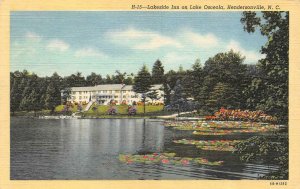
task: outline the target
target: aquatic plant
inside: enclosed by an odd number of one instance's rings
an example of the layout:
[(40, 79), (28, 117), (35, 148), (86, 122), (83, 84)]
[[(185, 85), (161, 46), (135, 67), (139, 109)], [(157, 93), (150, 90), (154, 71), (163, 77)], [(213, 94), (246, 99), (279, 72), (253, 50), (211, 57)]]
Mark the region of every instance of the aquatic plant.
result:
[(180, 157), (176, 157), (176, 153), (153, 153), (151, 154), (138, 155), (136, 154), (120, 154), (119, 156), (119, 160), (124, 163), (130, 164), (135, 163), (155, 164), (160, 164), (187, 165), (192, 164), (190, 163), (205, 165), (219, 166), (223, 164), (223, 161), (208, 161), (207, 159), (199, 157), (198, 158)]
[(182, 144), (189, 144), (194, 145), (198, 148), (202, 149), (203, 150), (222, 151), (233, 151), (234, 149), (233, 145), (234, 146), (237, 143), (241, 141), (239, 140), (210, 140), (206, 141), (202, 140), (191, 140), (183, 139), (181, 140), (176, 140), (172, 141), (175, 143)]

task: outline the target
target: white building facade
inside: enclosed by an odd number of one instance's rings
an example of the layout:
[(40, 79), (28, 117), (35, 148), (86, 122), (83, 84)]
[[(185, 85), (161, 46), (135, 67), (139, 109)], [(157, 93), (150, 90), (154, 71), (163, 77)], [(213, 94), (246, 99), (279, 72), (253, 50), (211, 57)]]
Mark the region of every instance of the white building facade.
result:
[[(74, 103), (88, 103), (91, 101), (98, 102), (96, 103), (101, 104), (108, 105), (113, 99), (116, 104), (133, 104), (133, 101), (137, 103), (142, 101), (142, 94), (136, 93), (133, 90), (133, 85), (115, 84), (104, 84), (106, 85), (101, 85), (86, 87), (72, 87), (71, 90), (70, 99), (67, 101)], [(163, 85), (152, 85), (150, 91), (156, 91), (158, 97), (155, 99), (146, 98), (146, 102), (157, 103), (164, 104), (164, 96)]]

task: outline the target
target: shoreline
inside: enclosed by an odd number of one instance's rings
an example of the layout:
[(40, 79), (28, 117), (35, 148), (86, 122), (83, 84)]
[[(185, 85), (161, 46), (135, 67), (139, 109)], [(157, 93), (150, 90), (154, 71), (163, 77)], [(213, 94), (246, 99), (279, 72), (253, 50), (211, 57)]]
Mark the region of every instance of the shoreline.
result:
[(172, 112), (167, 112), (139, 114), (134, 115), (122, 114), (111, 115), (105, 114), (93, 114), (95, 115), (88, 114), (88, 115), (83, 112), (74, 112), (70, 115), (65, 115), (57, 113), (59, 112), (54, 112), (51, 116), (51, 114), (49, 110), (43, 110), (45, 111), (40, 111), (35, 113), (33, 112), (27, 112), (23, 111), (19, 112), (15, 112), (13, 116), (12, 112), (10, 115), (12, 117), (20, 117), (36, 119), (151, 119), (172, 120), (201, 120), (205, 117), (202, 116), (198, 117), (183, 117), (183, 115), (193, 113), (195, 113), (195, 111), (189, 112), (181, 112), (178, 118), (178, 113)]
[(13, 118), (13, 117), (17, 118), (19, 117), (23, 118), (38, 119), (61, 119), (59, 120), (68, 119), (155, 119), (168, 120), (172, 120), (176, 118), (161, 118), (158, 116), (135, 116), (117, 115), (112, 115), (94, 116), (67, 116), (63, 115), (43, 116), (39, 116), (21, 115), (16, 115), (12, 116), (12, 115), (9, 117)]

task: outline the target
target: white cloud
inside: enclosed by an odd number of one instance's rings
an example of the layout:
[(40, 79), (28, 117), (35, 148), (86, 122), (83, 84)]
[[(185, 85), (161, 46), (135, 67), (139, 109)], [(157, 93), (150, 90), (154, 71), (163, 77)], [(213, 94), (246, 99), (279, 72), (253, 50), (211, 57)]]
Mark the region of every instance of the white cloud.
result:
[(249, 63), (257, 63), (258, 60), (262, 58), (264, 58), (264, 56), (258, 52), (244, 49), (239, 43), (239, 42), (232, 40), (231, 40), (226, 47), (226, 50), (231, 50), (231, 49), (236, 52), (240, 52), (242, 56), (245, 56), (246, 58), (246, 62)]
[(63, 52), (69, 49), (70, 45), (63, 41), (58, 39), (52, 39), (54, 40), (50, 40), (47, 46), (48, 49), (51, 50), (56, 50), (62, 52)]
[(80, 49), (75, 52), (75, 56), (78, 57), (99, 57), (104, 58), (107, 56), (104, 53), (98, 50), (91, 48), (82, 48), (84, 49)]
[(27, 32), (25, 36), (26, 38), (27, 39), (34, 42), (40, 42), (42, 38), (41, 36), (35, 33), (31, 32)]
[(151, 31), (146, 31), (138, 30), (134, 28), (129, 28), (129, 29), (122, 31), (118, 31), (110, 32), (107, 34), (111, 41), (115, 43), (122, 44), (126, 45), (133, 49), (142, 50), (154, 50), (167, 46), (178, 48), (182, 47), (182, 44), (176, 40), (170, 37), (162, 35), (157, 32)]
[(196, 33), (192, 31), (187, 30), (183, 32), (184, 37), (191, 43), (195, 45), (195, 46), (199, 48), (203, 48), (207, 49), (208, 48), (213, 48), (217, 47), (220, 43), (220, 41), (214, 34), (210, 33), (204, 34)]
[(167, 65), (169, 64), (170, 65), (183, 64), (181, 65), (188, 63), (193, 63), (193, 62), (195, 58), (196, 57), (189, 55), (191, 54), (184, 54), (176, 52), (169, 52), (171, 53), (167, 53), (162, 59), (163, 63)]
[(189, 28), (186, 28), (178, 31), (174, 35), (170, 36), (163, 35), (156, 31), (149, 31), (141, 30), (134, 28), (130, 28), (125, 30), (114, 31), (107, 33), (107, 37), (113, 42), (119, 45), (124, 45), (134, 50), (155, 50), (163, 48), (164, 52), (167, 52), (167, 54), (163, 55), (166, 63), (177, 63), (181, 61), (190, 61), (193, 63), (194, 59), (199, 56), (203, 58), (203, 61), (219, 52), (223, 52), (228, 51), (232, 49), (237, 52), (239, 52), (246, 57), (245, 63), (256, 63), (260, 59), (264, 57), (260, 52), (253, 50), (247, 50), (241, 46), (239, 42), (232, 40), (228, 42), (225, 40), (218, 37), (213, 33), (200, 33), (196, 32)]

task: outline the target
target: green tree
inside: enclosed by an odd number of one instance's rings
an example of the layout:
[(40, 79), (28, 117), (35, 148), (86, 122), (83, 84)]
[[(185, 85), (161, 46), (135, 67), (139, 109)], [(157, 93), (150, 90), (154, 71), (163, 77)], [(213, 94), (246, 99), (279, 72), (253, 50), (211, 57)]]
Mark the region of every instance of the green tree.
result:
[[(263, 12), (259, 15), (254, 12), (243, 12), (241, 20), (242, 24), (244, 24), (244, 30), (250, 33), (255, 32), (256, 28), (260, 30), (262, 35), (267, 37), (268, 41), (261, 49), (261, 53), (265, 54), (265, 58), (261, 59), (258, 64), (258, 68), (260, 73), (257, 77), (253, 78), (251, 84), (245, 91), (245, 93), (248, 97), (247, 101), (250, 107), (263, 110), (269, 114), (277, 116), (280, 122), (287, 124), (288, 122), (288, 81), (289, 29), (289, 12), (275, 12)], [(262, 136), (252, 137), (249, 139), (236, 145), (236, 151), (240, 156), (241, 160), (248, 162), (255, 161), (274, 163), (280, 166), (278, 171), (270, 173), (263, 178), (266, 179), (278, 179), (283, 180), (288, 179), (288, 134), (287, 129), (268, 136)]]
[(111, 77), (111, 76), (107, 74), (105, 80), (105, 84), (113, 84), (113, 77)]
[(127, 76), (124, 80), (124, 84), (128, 85), (132, 85), (134, 83), (134, 79), (133, 78), (134, 74), (132, 72), (129, 76), (128, 74)]
[[(62, 87), (61, 89), (62, 78), (56, 73), (54, 73), (50, 78), (49, 85), (47, 86), (45, 98), (45, 107), (51, 110), (51, 113), (55, 113), (54, 112), (55, 107), (61, 103), (61, 93)], [(80, 75), (82, 75), (77, 73), (78, 77)]]
[(201, 105), (205, 104), (204, 103), (204, 96), (202, 94), (203, 83), (204, 77), (203, 70), (202, 66), (200, 62), (200, 59), (197, 59), (193, 65), (192, 67), (192, 71), (191, 76), (192, 76), (191, 81), (191, 83), (193, 83), (192, 97)]
[(49, 81), (45, 78), (38, 77), (37, 82), (37, 86), (36, 88), (38, 95), (39, 102), (36, 103), (36, 105), (38, 108), (38, 110), (41, 110), (45, 108), (45, 96), (48, 84)]
[[(80, 72), (75, 73), (77, 74), (72, 74), (69, 76), (68, 76), (63, 79), (64, 87), (82, 87), (87, 85), (85, 78), (84, 78)], [(56, 81), (62, 80), (61, 79), (58, 75), (57, 73), (54, 73), (52, 77), (52, 79), (56, 78)]]
[(192, 69), (190, 70), (185, 71), (185, 73), (182, 78), (182, 82), (184, 93), (185, 93), (187, 97), (191, 97), (195, 99), (193, 100), (200, 102), (202, 101), (202, 97), (200, 97), (201, 92), (203, 83), (203, 70), (199, 59), (198, 58), (192, 66)]
[(51, 82), (48, 86), (46, 92), (45, 100), (45, 104), (46, 108), (50, 109), (52, 114), (53, 112), (54, 114), (54, 110), (56, 106), (60, 104), (60, 91), (57, 86), (55, 86), (54, 82)]
[(171, 102), (171, 94), (170, 94), (172, 89), (175, 87), (177, 79), (181, 79), (181, 74), (177, 74), (179, 73), (173, 70), (171, 70), (167, 72), (164, 77), (165, 77), (164, 89), (165, 99), (165, 104), (170, 104)]
[(183, 87), (181, 83), (181, 81), (179, 78), (176, 82), (176, 84), (171, 93), (171, 105), (175, 105), (182, 104), (180, 103), (186, 99), (186, 95), (185, 95)]
[(70, 100), (71, 96), (71, 88), (68, 88), (64, 89), (61, 91), (62, 95), (61, 97), (63, 105), (64, 104), (66, 104), (69, 98)]
[(226, 107), (232, 109), (236, 109), (234, 108), (239, 107), (239, 100), (237, 99), (238, 95), (236, 90), (227, 84), (219, 82), (215, 85), (213, 91), (211, 91), (210, 95), (207, 101), (208, 105), (208, 108), (212, 108), (209, 111), (213, 113), (214, 112), (218, 110), (222, 107)]
[(161, 61), (158, 58), (154, 64), (152, 70), (152, 84), (163, 84), (164, 82), (164, 68)]
[[(29, 111), (33, 110), (33, 105), (31, 104), (34, 99), (32, 98), (37, 98), (39, 97), (35, 95), (39, 94), (37, 92), (37, 86), (38, 76), (35, 74), (28, 74), (26, 71), (24, 74), (25, 86), (23, 91), (22, 96), (20, 104), (20, 109), (23, 110)], [(32, 94), (33, 90), (35, 90), (35, 94)], [(34, 108), (35, 110), (38, 108)]]
[(37, 89), (33, 88), (33, 89), (30, 94), (27, 98), (26, 100), (30, 103), (27, 104), (28, 110), (30, 110), (34, 111), (35, 116), (36, 115), (36, 111), (40, 109), (40, 105), (39, 102), (40, 104), (39, 97), (40, 97), (38, 92)]
[(22, 98), (22, 91), (21, 84), (22, 76), (20, 72), (18, 71), (17, 71), (13, 73), (12, 72), (10, 80), (11, 79), (10, 99), (10, 110), (13, 114), (14, 116), (15, 111), (19, 110), (20, 105)]
[(94, 86), (98, 85), (103, 84), (103, 81), (101, 75), (97, 74), (93, 72), (91, 74), (86, 77), (86, 85), (89, 86)]
[(152, 104), (154, 99), (155, 101), (158, 97), (158, 92), (155, 90), (153, 90), (151, 91), (146, 94), (148, 98), (149, 98), (152, 100)]
[(142, 67), (135, 78), (134, 77), (134, 81), (133, 90), (137, 93), (139, 93), (143, 95), (144, 109), (144, 114), (145, 112), (145, 105), (146, 93), (150, 91), (151, 85), (151, 76), (146, 66), (144, 64)]
[[(205, 63), (203, 70), (203, 80), (198, 82), (203, 84), (199, 88), (197, 99), (204, 101), (204, 107), (209, 109), (214, 110), (218, 109), (219, 105), (212, 102), (218, 102), (218, 99), (211, 99), (213, 94), (217, 98), (217, 91), (220, 90), (225, 94), (229, 95), (232, 98), (226, 98), (226, 101), (222, 100), (224, 104), (223, 107), (231, 107), (240, 108), (244, 102), (243, 103), (244, 99), (242, 93), (245, 87), (244, 84), (245, 78), (246, 66), (243, 62), (245, 58), (239, 53), (237, 53), (232, 50), (228, 51), (230, 52), (216, 54), (214, 57), (208, 59)], [(217, 83), (222, 83), (223, 87)], [(228, 94), (231, 90), (232, 94)], [(230, 91), (228, 87), (231, 87)], [(222, 87), (224, 90), (221, 90)], [(201, 80), (202, 78), (198, 78)]]
[[(261, 49), (261, 53), (265, 54), (265, 58), (261, 59), (258, 65), (262, 73), (260, 77), (253, 80), (253, 86), (259, 83), (263, 86), (249, 88), (254, 91), (249, 94), (255, 94), (263, 92), (264, 96), (257, 103), (256, 107), (261, 109), (270, 114), (277, 116), (281, 122), (287, 123), (288, 117), (288, 67), (289, 57), (288, 59), (289, 51), (289, 12), (269, 11), (258, 14), (255, 12), (243, 12), (241, 20), (242, 24), (244, 24), (244, 30), (250, 33), (255, 32), (256, 29), (259, 29), (262, 35), (267, 37), (268, 41)], [(248, 101), (255, 101), (256, 96), (250, 96)], [(265, 89), (262, 92), (261, 89)]]

